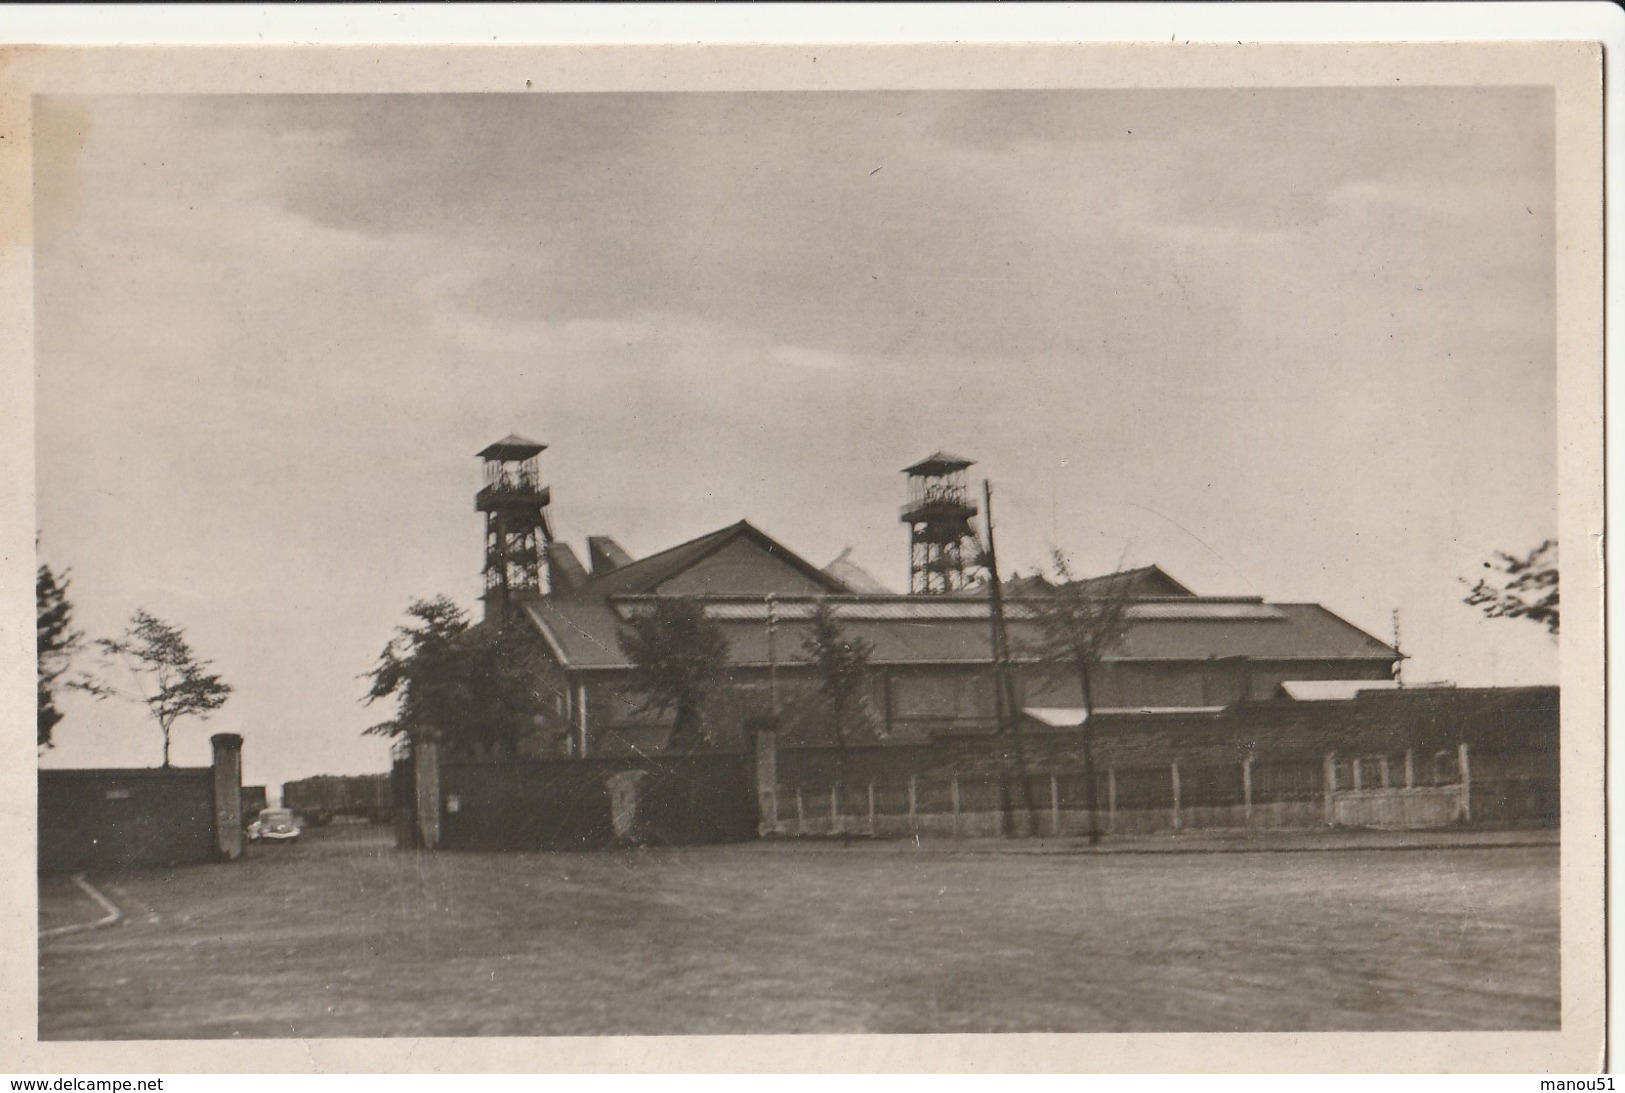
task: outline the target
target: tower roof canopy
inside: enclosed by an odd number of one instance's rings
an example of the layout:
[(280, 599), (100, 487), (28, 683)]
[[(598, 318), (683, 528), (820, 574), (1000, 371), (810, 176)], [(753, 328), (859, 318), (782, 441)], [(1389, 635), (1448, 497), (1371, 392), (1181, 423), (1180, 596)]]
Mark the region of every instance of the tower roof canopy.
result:
[(928, 476), (937, 476), (965, 469), (974, 465), (974, 461), (939, 450), (917, 463), (904, 469), (903, 473), (911, 475)]
[(509, 461), (529, 459), (546, 449), (547, 445), (511, 433), (500, 440), (493, 443), (478, 453), (478, 457), (489, 460)]

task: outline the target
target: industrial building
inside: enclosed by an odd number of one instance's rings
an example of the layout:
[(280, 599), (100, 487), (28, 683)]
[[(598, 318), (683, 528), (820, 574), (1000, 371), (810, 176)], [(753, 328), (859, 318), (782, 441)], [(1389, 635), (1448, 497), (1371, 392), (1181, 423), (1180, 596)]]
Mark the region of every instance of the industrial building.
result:
[[(542, 675), (554, 702), (525, 750), (532, 755), (585, 757), (659, 753), (670, 731), (670, 718), (644, 709), (617, 636), (626, 621), (657, 597), (697, 598), (729, 641), (731, 686), (721, 687), (706, 714), (707, 733), (720, 749), (749, 748), (751, 727), (774, 713), (781, 746), (830, 744), (828, 721), (803, 649), (819, 602), (829, 603), (844, 631), (872, 646), (870, 680), (858, 706), (853, 739), (913, 745), (938, 737), (991, 732), (997, 725), (993, 612), (974, 523), (979, 510), (964, 481), (970, 460), (939, 452), (906, 469), (908, 485), (900, 516), (909, 533), (910, 592), (891, 593), (845, 556), (821, 568), (745, 520), (636, 560), (608, 535), (587, 538), (587, 563), (553, 534), (550, 491), (539, 475), (540, 443), (511, 435), (481, 451), (486, 481), (475, 502), (486, 521), (485, 596), (488, 616), (497, 609), (533, 624), (546, 651)], [(1100, 667), (1093, 697), (1097, 713), (1186, 718), (1246, 701), (1285, 697), (1305, 683), (1391, 685), (1398, 651), (1317, 604), (1198, 595), (1154, 565), (1083, 582), (1131, 596), (1126, 633)], [(1082, 702), (1076, 680), (1047, 679), (1026, 649), (1037, 637), (1029, 604), (1045, 589), (1029, 577), (1003, 586), (1014, 697), (1019, 708), (1074, 708)]]

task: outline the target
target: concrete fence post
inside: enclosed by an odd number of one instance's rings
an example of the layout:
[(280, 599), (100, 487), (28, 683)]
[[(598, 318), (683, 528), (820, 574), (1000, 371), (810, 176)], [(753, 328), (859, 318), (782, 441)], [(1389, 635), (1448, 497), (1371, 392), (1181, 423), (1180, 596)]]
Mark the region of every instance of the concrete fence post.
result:
[(1249, 755), (1242, 764), (1244, 821), (1250, 825), (1253, 815), (1253, 783), (1252, 774), (1253, 760)]
[(800, 836), (806, 834), (806, 824), (803, 791), (801, 786), (798, 784), (795, 797), (796, 798), (797, 832)]
[(1326, 754), (1323, 768), (1325, 800), (1324, 805), (1324, 821), (1329, 826), (1335, 824), (1335, 796), (1337, 789), (1336, 752), (1331, 752)]
[(871, 836), (876, 835), (876, 789), (874, 781), (870, 781), (868, 785), (868, 829)]
[(440, 777), (437, 744), (430, 740), (414, 741), (414, 766), (416, 778), (417, 817), (422, 846), (427, 849), (436, 849), (440, 843), (441, 825), (441, 810)]
[(831, 834), (837, 833), (844, 830), (844, 826), (840, 812), (840, 793), (842, 786), (838, 781), (831, 789), (830, 798)]
[(1458, 744), (1458, 762), (1461, 786), (1461, 817), (1466, 822), (1471, 822), (1472, 818), (1471, 795), (1471, 770), (1468, 744), (1464, 740)]
[(1389, 760), (1386, 754), (1379, 758), (1379, 776), (1381, 783), (1381, 788), (1386, 789), (1390, 787), (1390, 771)]
[(957, 774), (952, 776), (951, 787), (952, 819), (952, 837), (957, 838), (960, 831), (960, 787), (959, 778)]
[(1414, 754), (1412, 749), (1407, 749), (1404, 754), (1404, 767), (1405, 789), (1413, 789), (1415, 784), (1414, 777)]
[(1058, 836), (1061, 832), (1061, 821), (1058, 788), (1058, 775), (1051, 774), (1050, 781), (1052, 835)]
[(241, 775), (241, 753), (244, 739), (235, 733), (222, 733), (211, 736), (213, 754), (212, 769), (215, 839), (220, 855), (229, 860), (235, 860), (242, 855), (244, 847), (244, 828), (242, 810)]
[(914, 833), (918, 831), (917, 816), (917, 775), (910, 775), (908, 781), (908, 804), (910, 832)]
[(1117, 783), (1114, 765), (1108, 767), (1107, 802), (1107, 833), (1115, 833), (1115, 820), (1117, 809)]
[(1182, 828), (1183, 824), (1181, 812), (1181, 783), (1179, 763), (1176, 758), (1171, 764), (1172, 799), (1173, 803), (1173, 827), (1177, 830)]
[(586, 758), (588, 754), (588, 691), (587, 684), (584, 679), (579, 685), (579, 699), (576, 707), (579, 718), (579, 746), (577, 754), (579, 758)]

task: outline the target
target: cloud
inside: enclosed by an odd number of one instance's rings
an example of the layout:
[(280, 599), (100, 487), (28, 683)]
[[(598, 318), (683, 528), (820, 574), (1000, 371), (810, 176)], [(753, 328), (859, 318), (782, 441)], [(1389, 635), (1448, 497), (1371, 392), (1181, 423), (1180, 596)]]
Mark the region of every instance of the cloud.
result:
[(830, 353), (798, 346), (781, 345), (773, 348), (769, 355), (772, 360), (789, 368), (827, 371), (848, 369), (856, 366), (856, 361), (849, 356)]
[(935, 448), (966, 451), (1000, 489), (1002, 556), (1026, 570), (1058, 541), (1109, 567), (1125, 543), (1204, 589), (1326, 600), (1379, 627), (1395, 603), (1430, 602), (1429, 631), (1460, 636), (1434, 586), (1451, 583), (1460, 543), (1510, 549), (1547, 533), (1555, 472), (1549, 100), (1538, 90), (1409, 92), (484, 96), (46, 99), (39, 113), (38, 419), (41, 520), (47, 557), (73, 566), (87, 626), (113, 629), (136, 603), (175, 612), (240, 688), (232, 714), (278, 752), (289, 776), (380, 762), (354, 683), (413, 594), (473, 594), (482, 534), (470, 506), (479, 447), (512, 429), (542, 438), (562, 535), (614, 534), (636, 554), (748, 516), (819, 560), (853, 544), (863, 564), (900, 587), (906, 541), (895, 518), (900, 468)]

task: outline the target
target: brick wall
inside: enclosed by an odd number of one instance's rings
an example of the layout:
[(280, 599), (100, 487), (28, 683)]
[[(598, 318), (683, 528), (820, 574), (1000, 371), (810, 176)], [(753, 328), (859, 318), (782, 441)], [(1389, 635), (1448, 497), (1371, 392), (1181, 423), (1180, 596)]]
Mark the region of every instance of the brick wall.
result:
[(581, 849), (623, 842), (683, 844), (739, 841), (755, 837), (757, 822), (752, 755), (737, 753), (654, 758), (628, 757), (490, 762), (445, 761), (438, 768), (439, 845), (452, 850), (542, 850)]
[(44, 770), (39, 772), (38, 821), (38, 867), (41, 873), (206, 862), (219, 857), (214, 824), (214, 794), (210, 767), (118, 770)]

